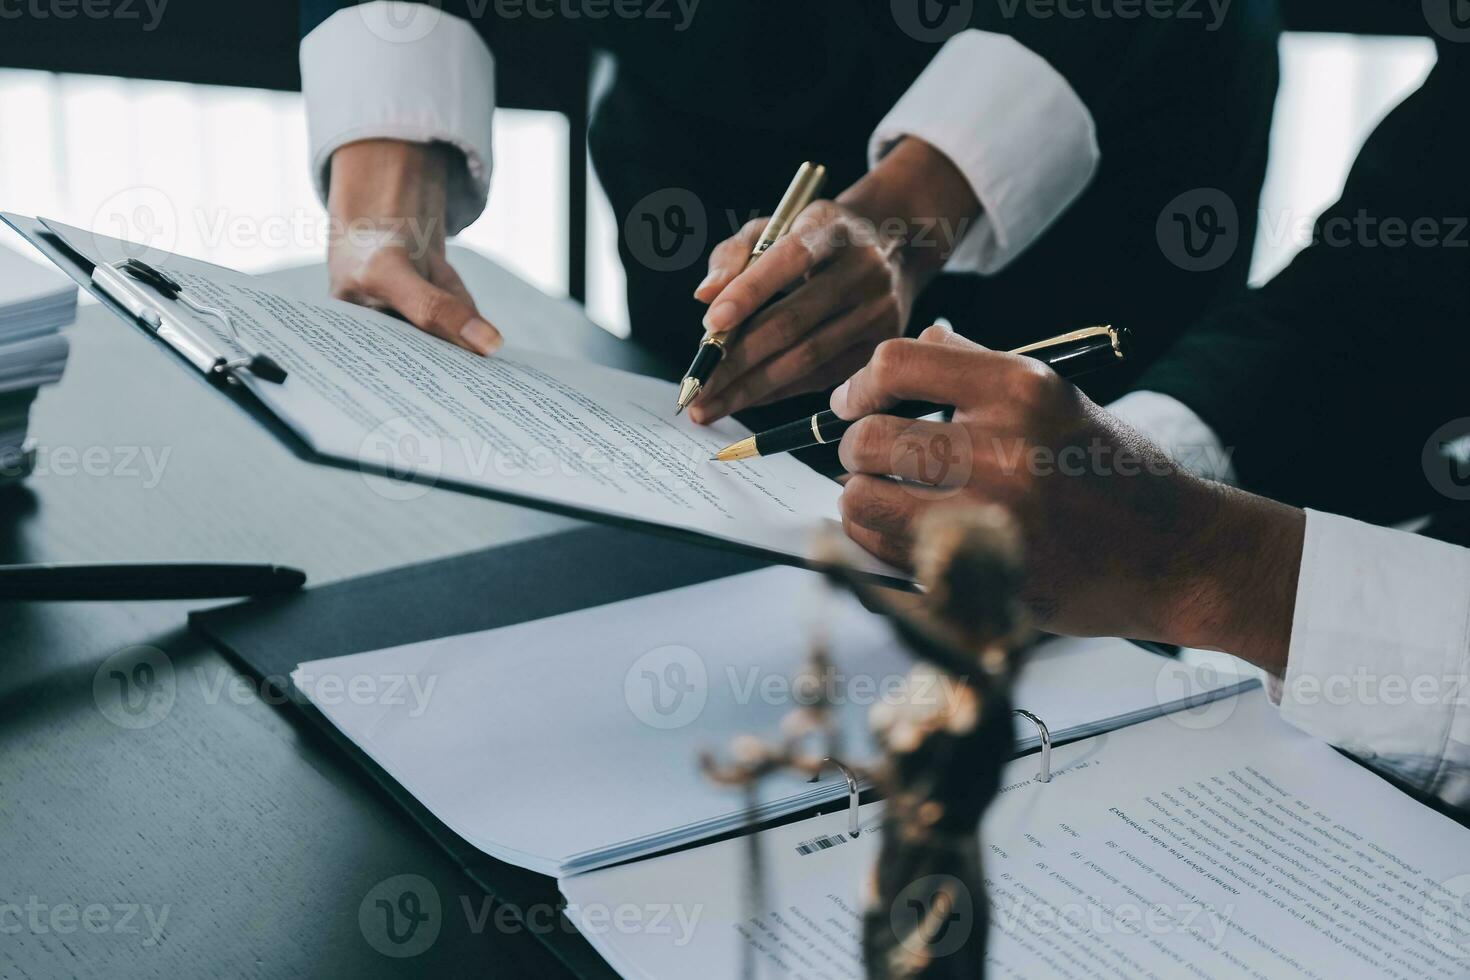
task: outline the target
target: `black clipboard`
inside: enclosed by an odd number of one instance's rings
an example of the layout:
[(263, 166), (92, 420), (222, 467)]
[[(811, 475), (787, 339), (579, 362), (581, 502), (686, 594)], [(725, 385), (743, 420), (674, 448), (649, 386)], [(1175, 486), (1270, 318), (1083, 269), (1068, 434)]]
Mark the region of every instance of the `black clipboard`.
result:
[[(354, 461), (327, 456), (317, 452), (231, 374), (205, 374), (140, 321), (131, 312), (92, 281), (93, 260), (51, 230), (39, 219), (0, 211), (0, 218), (107, 309), (139, 330), (203, 384), (229, 399), (234, 405), (269, 432), (295, 456), (307, 462), (405, 482), (412, 482), (521, 506), (597, 524), (633, 530), (649, 535), (745, 556), (769, 563), (811, 568), (813, 564), (793, 555), (769, 550), (655, 522), (604, 514), (537, 498), (439, 477), (415, 480), (384, 465), (361, 459)], [(907, 579), (863, 571), (880, 584), (911, 590), (914, 584)]]
[[(562, 906), (554, 879), (489, 857), (449, 829), (294, 690), (288, 676), (300, 662), (509, 625), (764, 568), (770, 563), (732, 552), (638, 534), (623, 528), (588, 526), (475, 553), (409, 566), (287, 595), (245, 602), (191, 614), (190, 626), (323, 732), (357, 765), (363, 768), (488, 895), (514, 909)], [(568, 921), (563, 928), (529, 930), (576, 975), (587, 980), (606, 980), (618, 976)], [(607, 575), (607, 555), (619, 555), (617, 575)], [(464, 594), (501, 598), (505, 601), (463, 602)], [(555, 588), (527, 588), (526, 582), (556, 582)]]

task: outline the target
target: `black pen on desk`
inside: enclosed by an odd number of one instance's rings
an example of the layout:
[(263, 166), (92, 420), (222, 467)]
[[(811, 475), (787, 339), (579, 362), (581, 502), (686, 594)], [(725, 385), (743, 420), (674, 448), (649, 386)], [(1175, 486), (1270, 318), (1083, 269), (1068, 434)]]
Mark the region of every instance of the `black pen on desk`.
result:
[(40, 564), (0, 566), (0, 600), (59, 601), (126, 601), (221, 598), (269, 595), (295, 591), (306, 582), (305, 572), (272, 564), (167, 563)]
[[(1125, 355), (1126, 331), (1107, 325), (1084, 328), (1015, 349), (1009, 353), (1033, 357), (1047, 364), (1063, 376), (1070, 379), (1121, 361)], [(828, 410), (754, 435), (722, 448), (711, 461), (731, 462), (790, 452), (818, 445), (837, 442), (856, 420), (845, 420)], [(910, 418), (919, 418), (947, 409), (943, 406), (917, 402), (903, 402), (881, 414)]]
[[(826, 179), (826, 167), (806, 161), (801, 166), (765, 227), (745, 265), (747, 269), (788, 231), (795, 220), (815, 198)], [(738, 326), (719, 333), (706, 331), (690, 366), (680, 384), (676, 414), (682, 412), (700, 393), (725, 355), (726, 347), (738, 330)]]

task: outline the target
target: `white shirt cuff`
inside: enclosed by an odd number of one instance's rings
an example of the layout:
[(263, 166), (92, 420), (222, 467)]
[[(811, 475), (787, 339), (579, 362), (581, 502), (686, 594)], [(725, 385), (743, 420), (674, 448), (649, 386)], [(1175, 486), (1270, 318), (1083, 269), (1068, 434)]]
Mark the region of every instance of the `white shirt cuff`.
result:
[(1287, 667), (1280, 700), (1281, 716), (1292, 724), (1458, 806), (1470, 805), (1470, 562), (1470, 549), (1309, 510)]
[(418, 142), (443, 142), (457, 147), (464, 155), (464, 165), (452, 167), (447, 188), (447, 234), (454, 234), (473, 222), (486, 205), (492, 161), (492, 119), (494, 103), (494, 62), (488, 49), (471, 24), (430, 4), (377, 0), (336, 12), (303, 39), (300, 49), (302, 82), (307, 110), (312, 174), (318, 194), (325, 203), (330, 177), (331, 154), (342, 145), (365, 139), (386, 138)]
[(878, 126), (869, 143), (869, 165), (875, 165), (902, 137), (915, 136), (944, 153), (966, 177), (984, 209), (979, 221), (965, 233), (947, 266), (951, 271), (997, 273), (1035, 241), (1086, 188), (1100, 159), (1092, 115), (1067, 81), (1047, 61), (1007, 35), (969, 29), (951, 38)]
[(1200, 477), (1232, 485), (1236, 484), (1231, 451), (1225, 447), (1211, 428), (1191, 409), (1171, 396), (1149, 391), (1133, 391), (1110, 404), (1107, 410), (1168, 453), (1182, 469)]

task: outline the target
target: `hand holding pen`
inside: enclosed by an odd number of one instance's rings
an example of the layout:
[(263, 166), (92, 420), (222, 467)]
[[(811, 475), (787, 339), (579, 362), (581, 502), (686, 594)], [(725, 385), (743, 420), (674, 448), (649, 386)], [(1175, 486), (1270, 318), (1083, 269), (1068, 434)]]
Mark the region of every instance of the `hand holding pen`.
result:
[(713, 251), (709, 275), (695, 292), (695, 298), (710, 305), (704, 325), (711, 332), (739, 329), (738, 339), (728, 346), (721, 364), (690, 407), (690, 418), (703, 425), (747, 407), (833, 386), (866, 363), (878, 343), (903, 335), (917, 297), (939, 273), (959, 238), (975, 221), (980, 208), (964, 177), (941, 153), (918, 139), (905, 139), (871, 171), (830, 200), (816, 200), (798, 216), (789, 233), (746, 269), (744, 261), (764, 225), (755, 221)]
[[(912, 546), (920, 521), (942, 507), (997, 504), (1009, 511), (1022, 529), (1027, 568), (1046, 568), (1056, 580), (1042, 583), (1051, 594), (1066, 594), (1068, 587), (1129, 570), (1107, 568), (1108, 557), (1148, 550), (1111, 547), (1108, 540), (1115, 527), (1157, 524), (1160, 535), (1167, 531), (1171, 490), (1157, 474), (1190, 482), (1167, 457), (1107, 414), (1057, 372), (1035, 358), (988, 350), (943, 327), (930, 327), (918, 339), (905, 338), (881, 344), (870, 362), (832, 393), (831, 408), (838, 417), (852, 422), (839, 443), (839, 459), (849, 475), (839, 504), (845, 530), (856, 543), (897, 568), (912, 568)], [(903, 419), (886, 413), (909, 400), (954, 406), (948, 421)], [(1084, 625), (1093, 610), (1076, 609), (1053, 621)], [(1119, 522), (1117, 514), (1130, 511), (1149, 517)]]
[[(1117, 363), (1124, 358), (1125, 331), (1107, 325), (1083, 328), (1015, 349), (1009, 354), (1026, 356), (1049, 366), (1063, 378), (1071, 379)], [(714, 461), (729, 462), (796, 451), (813, 446), (838, 442), (857, 421), (855, 417), (841, 416), (831, 409), (748, 437), (723, 448), (713, 457)], [(883, 414), (902, 418), (919, 419), (945, 410), (944, 406), (926, 402), (906, 401), (887, 408)], [(947, 335), (947, 324), (942, 330), (934, 335)]]
[[(717, 247), (711, 259), (711, 273), (696, 291), (696, 299), (717, 279), (716, 272), (722, 262), (740, 262), (738, 274), (746, 272), (784, 237), (820, 191), (826, 180), (826, 168), (806, 161), (801, 166), (770, 218), (753, 220), (736, 236)], [(714, 309), (705, 318), (705, 332), (695, 356), (680, 385), (676, 413), (683, 412), (700, 394), (708, 394), (716, 369), (731, 353), (731, 348), (744, 318), (729, 315), (728, 305), (716, 317)], [(695, 421), (704, 421), (701, 413), (695, 413)]]

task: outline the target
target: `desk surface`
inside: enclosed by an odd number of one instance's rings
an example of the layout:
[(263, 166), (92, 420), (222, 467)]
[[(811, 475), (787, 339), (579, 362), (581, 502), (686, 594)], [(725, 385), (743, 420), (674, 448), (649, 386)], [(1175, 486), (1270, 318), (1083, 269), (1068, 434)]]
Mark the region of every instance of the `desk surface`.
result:
[[(558, 977), (565, 972), (532, 936), (505, 928), (479, 890), (406, 816), (308, 724), (269, 704), (243, 674), (186, 630), (185, 614), (201, 602), (0, 604), (0, 925), (0, 976), (373, 976), (425, 970), (463, 975)], [(432, 490), (412, 500), (387, 499), (357, 473), (303, 463), (235, 408), (154, 349), (146, 338), (92, 305), (68, 332), (73, 349), (63, 382), (39, 396), (30, 430), (41, 446), (37, 472), (22, 492), (0, 494), (0, 562), (176, 559), (268, 561), (302, 567), (314, 584), (549, 533), (574, 523), (524, 508)], [(443, 929), (429, 950), (410, 961), (378, 953), (358, 925), (359, 908), (377, 883), (400, 874), (419, 874), (433, 882), (443, 904)], [(103, 665), (106, 658), (139, 644), (163, 650), (174, 670), (174, 702), (154, 725), (129, 729)], [(564, 309), (552, 331), (518, 323), (512, 338), (637, 369), (642, 363), (635, 352)], [(454, 261), (488, 313), (496, 290), (518, 287), (486, 260), (461, 252)], [(324, 289), (320, 266), (267, 277)]]

